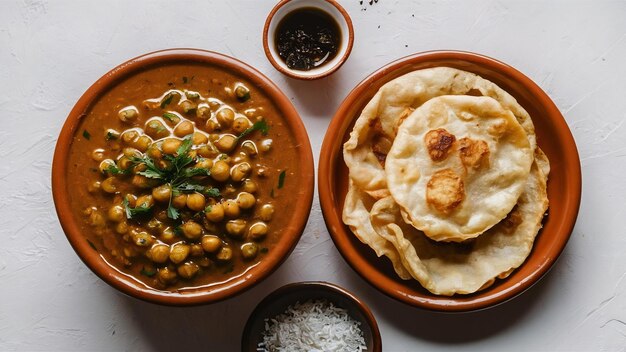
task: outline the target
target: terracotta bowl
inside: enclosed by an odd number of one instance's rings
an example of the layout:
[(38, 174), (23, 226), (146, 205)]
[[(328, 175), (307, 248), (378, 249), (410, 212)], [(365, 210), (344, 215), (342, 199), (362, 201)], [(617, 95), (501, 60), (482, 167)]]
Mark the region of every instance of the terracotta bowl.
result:
[[(351, 19), (345, 9), (334, 0), (282, 0), (272, 9), (266, 20), (263, 31), (263, 45), (266, 56), (272, 65), (280, 72), (290, 77), (305, 80), (313, 80), (325, 77), (331, 74), (340, 68), (347, 59), (351, 52), (354, 40), (354, 32)], [(302, 8), (316, 8), (321, 10), (330, 15), (336, 22), (339, 26), (341, 33), (341, 44), (336, 56), (331, 61), (309, 71), (295, 70), (288, 67), (280, 57), (276, 49), (275, 38), (277, 27), (281, 20), (287, 15), (293, 11)]]
[[(364, 279), (384, 293), (409, 305), (440, 311), (468, 311), (490, 307), (515, 297), (536, 283), (552, 266), (566, 245), (575, 223), (579, 207), (581, 194), (581, 173), (579, 157), (573, 137), (562, 115), (552, 101), (535, 83), (515, 69), (492, 58), (467, 52), (438, 51), (420, 53), (403, 58), (380, 69), (363, 80), (345, 99), (336, 113), (329, 127), (322, 146), (318, 176), (320, 202), (329, 232), (338, 249), (345, 259)], [(544, 218), (544, 226), (535, 241), (533, 250), (527, 260), (505, 280), (499, 280), (489, 288), (472, 295), (436, 296), (423, 289), (416, 280), (404, 281), (398, 278), (388, 261), (377, 257), (371, 249), (360, 242), (342, 222), (342, 210), (348, 184), (348, 171), (342, 156), (342, 147), (362, 109), (382, 85), (391, 80), (414, 70), (439, 66), (447, 66), (475, 73), (495, 83), (515, 97), (520, 104), (528, 111), (534, 123), (539, 145), (551, 160), (551, 171), (548, 183), (549, 215)]]
[[(193, 305), (210, 303), (231, 297), (251, 287), (270, 275), (289, 255), (299, 240), (306, 224), (312, 203), (314, 184), (314, 170), (312, 153), (307, 133), (298, 113), (288, 99), (275, 84), (257, 70), (238, 60), (218, 53), (192, 49), (171, 49), (151, 53), (132, 59), (118, 66), (104, 75), (87, 90), (72, 109), (60, 133), (55, 152), (52, 167), (52, 192), (57, 213), (62, 227), (70, 243), (83, 262), (97, 275), (107, 283), (125, 294), (144, 300), (156, 303), (170, 305)], [(295, 200), (290, 214), (291, 220), (283, 231), (282, 236), (274, 248), (256, 265), (247, 270), (244, 275), (236, 276), (223, 282), (181, 293), (150, 289), (111, 266), (91, 247), (79, 227), (78, 222), (73, 215), (66, 190), (73, 185), (69, 185), (64, 176), (69, 163), (68, 158), (74, 136), (78, 132), (81, 120), (92, 105), (109, 89), (128, 77), (148, 67), (185, 63), (218, 66), (245, 79), (264, 93), (275, 105), (285, 123), (299, 142), (300, 153), (299, 166), (301, 171), (298, 182), (302, 185), (302, 196)]]
[(300, 282), (286, 285), (271, 293), (259, 303), (248, 319), (242, 337), (242, 352), (250, 352), (257, 351), (258, 343), (262, 341), (266, 318), (272, 318), (282, 313), (290, 306), (298, 302), (303, 303), (310, 299), (323, 299), (332, 302), (338, 307), (346, 309), (351, 317), (360, 323), (360, 327), (363, 332), (368, 352), (377, 352), (382, 351), (382, 341), (376, 320), (368, 307), (352, 293), (338, 286), (325, 282)]

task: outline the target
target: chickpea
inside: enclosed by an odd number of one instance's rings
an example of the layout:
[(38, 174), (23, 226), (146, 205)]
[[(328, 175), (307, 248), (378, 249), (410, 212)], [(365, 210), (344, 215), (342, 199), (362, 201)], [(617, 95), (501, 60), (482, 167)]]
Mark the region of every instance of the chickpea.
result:
[(218, 111), (216, 110), (224, 104), (219, 100), (214, 98), (213, 98), (209, 98), (208, 101), (209, 106), (213, 112)]
[(100, 172), (104, 174), (107, 174), (111, 167), (116, 167), (116, 163), (111, 159), (105, 159), (100, 162), (99, 167)]
[(199, 119), (206, 120), (210, 118), (211, 116), (211, 110), (208, 104), (202, 103), (200, 104), (199, 104), (196, 111), (196, 115)]
[(125, 211), (123, 207), (119, 205), (115, 205), (110, 208), (109, 209), (107, 215), (109, 220), (118, 223), (124, 220), (125, 220), (126, 216)]
[(124, 247), (123, 250), (124, 256), (127, 258), (131, 258), (136, 257), (138, 253), (136, 249), (132, 247)]
[(209, 133), (222, 130), (220, 124), (212, 119), (208, 119), (205, 125), (205, 131), (209, 132)]
[(192, 140), (194, 145), (199, 145), (204, 144), (208, 142), (208, 137), (204, 134), (200, 132), (194, 132), (193, 135)]
[(91, 156), (93, 160), (99, 162), (104, 160), (104, 149), (98, 148), (99, 149), (95, 149), (92, 153)]
[(160, 139), (166, 137), (170, 135), (170, 131), (163, 123), (160, 119), (155, 118), (150, 120), (146, 122), (144, 132), (149, 136), (154, 139)]
[(226, 217), (231, 218), (235, 218), (239, 216), (240, 212), (239, 206), (235, 200), (227, 200), (223, 202), (224, 214)]
[(188, 245), (181, 243), (176, 243), (171, 247), (170, 251), (169, 258), (173, 263), (178, 264), (184, 261), (188, 256), (190, 251), (190, 247)]
[(249, 260), (253, 259), (257, 256), (258, 250), (258, 246), (256, 243), (248, 242), (249, 243), (245, 243), (240, 247), (242, 255), (244, 259)]
[(101, 184), (101, 188), (104, 192), (109, 193), (116, 193), (117, 191), (116, 178), (114, 177), (108, 177), (108, 178), (104, 180)]
[(101, 182), (99, 181), (95, 181), (88, 185), (88, 192), (93, 193), (97, 191), (101, 188)]
[(181, 121), (181, 117), (178, 114), (178, 113), (170, 111), (163, 114), (163, 118), (165, 119), (167, 124), (171, 126), (175, 126), (177, 124)]
[(131, 182), (132, 184), (133, 185), (139, 188), (150, 188), (155, 185), (155, 180), (153, 179), (148, 178), (142, 175), (134, 175)]
[(182, 141), (178, 139), (174, 138), (168, 138), (163, 141), (163, 142), (161, 146), (162, 152), (166, 154), (174, 155), (175, 154), (182, 143)]
[(261, 239), (265, 237), (267, 234), (268, 230), (268, 226), (263, 222), (257, 222), (250, 226), (248, 230), (248, 238), (249, 238), (256, 241)]
[(135, 195), (131, 194), (126, 194), (124, 197), (124, 199), (128, 202), (130, 207), (135, 207), (137, 203), (137, 198)]
[(115, 228), (116, 233), (121, 234), (125, 234), (128, 232), (129, 228), (128, 224), (124, 221), (122, 221), (118, 223)]
[(197, 260), (197, 264), (198, 263), (200, 267), (207, 268), (211, 266), (211, 261), (206, 257), (202, 257)]
[(130, 158), (126, 157), (127, 156), (123, 156), (119, 158), (117, 162), (117, 166), (120, 170), (124, 170), (125, 171), (129, 169), (133, 164), (133, 163)]
[(142, 155), (140, 151), (135, 148), (129, 147), (125, 148), (124, 148), (122, 152), (124, 156), (130, 159), (136, 158), (140, 158)]
[(268, 168), (266, 166), (258, 165), (257, 163), (258, 168), (257, 169), (257, 176), (262, 177), (267, 177), (269, 172)]
[(202, 237), (201, 241), (201, 245), (204, 251), (208, 253), (213, 253), (220, 249), (222, 245), (222, 241), (219, 237), (212, 235), (206, 235)]
[(152, 189), (152, 195), (156, 202), (166, 203), (164, 202), (169, 202), (172, 192), (171, 187), (169, 184), (165, 184)]
[(168, 217), (167, 212), (166, 210), (161, 210), (157, 212), (154, 214), (154, 218), (162, 222), (163, 222), (167, 221)]
[(185, 194), (178, 194), (180, 195), (173, 196), (172, 199), (172, 204), (175, 208), (180, 209), (186, 206), (187, 202), (187, 195)]
[(221, 261), (230, 261), (232, 258), (232, 250), (230, 247), (226, 246), (222, 246), (216, 256), (216, 260), (217, 259)]
[(250, 174), (252, 168), (251, 167), (249, 163), (245, 162), (243, 162), (232, 167), (230, 171), (231, 179), (236, 182), (240, 182)]
[(240, 84), (236, 86), (234, 91), (235, 95), (235, 96), (239, 101), (243, 102), (247, 101), (250, 97), (250, 90), (245, 86), (241, 84)]
[(131, 232), (131, 238), (133, 243), (138, 246), (143, 247), (147, 247), (151, 246), (154, 242), (155, 238), (146, 232), (144, 231), (140, 231), (142, 232), (135, 233)]
[(193, 110), (197, 108), (197, 105), (193, 102), (189, 100), (185, 100), (181, 102), (180, 102), (179, 106), (180, 105), (184, 113), (189, 113), (193, 111)]
[(168, 245), (164, 244), (154, 244), (150, 250), (150, 257), (153, 262), (161, 264), (166, 262), (167, 261), (169, 257), (170, 249)]
[(213, 161), (209, 159), (205, 159), (203, 158), (199, 160), (198, 161), (194, 166), (196, 168), (201, 168), (205, 169), (210, 170), (213, 165)]
[(173, 243), (176, 239), (176, 235), (174, 231), (171, 227), (167, 227), (161, 231), (160, 240), (167, 243)]
[(237, 164), (240, 163), (246, 162), (246, 164), (249, 160), (249, 159), (248, 155), (244, 152), (240, 152), (233, 158), (233, 162)]
[(114, 129), (107, 129), (105, 132), (105, 140), (109, 141), (112, 140), (116, 140), (120, 138), (120, 132)]
[(196, 263), (188, 262), (190, 263), (185, 263), (178, 267), (177, 271), (180, 276), (186, 279), (191, 279), (199, 271), (199, 267)]
[(146, 228), (152, 231), (161, 231), (164, 226), (162, 222), (155, 218), (150, 219), (146, 225)]
[(222, 204), (218, 203), (213, 205), (209, 206), (205, 212), (205, 216), (209, 221), (216, 222), (221, 222), (224, 217), (224, 208)]
[(138, 197), (136, 201), (136, 207), (147, 207), (149, 208), (153, 206), (154, 205), (154, 201), (152, 195), (143, 195), (139, 197)]
[(183, 234), (188, 238), (193, 240), (194, 239), (199, 239), (203, 232), (203, 227), (199, 224), (193, 221), (187, 221), (181, 226)]
[(105, 225), (105, 220), (103, 216), (98, 211), (94, 211), (89, 214), (89, 222), (91, 226), (98, 227), (104, 227)]
[(271, 148), (273, 143), (272, 139), (266, 139), (261, 142), (260, 150), (263, 152), (268, 152)]
[(153, 142), (152, 138), (146, 135), (143, 135), (138, 138), (134, 144), (137, 149), (141, 152), (146, 152), (150, 146)]
[(166, 267), (158, 269), (157, 278), (161, 283), (166, 285), (171, 284), (175, 282), (177, 278), (177, 273), (167, 267)]
[(193, 193), (188, 195), (187, 199), (186, 204), (188, 208), (194, 211), (203, 211), (206, 205), (206, 201), (205, 196), (199, 193)]
[(250, 156), (255, 156), (258, 154), (258, 150), (256, 145), (253, 141), (247, 140), (242, 143), (242, 150), (247, 154)]
[(127, 130), (122, 133), (121, 135), (121, 139), (123, 143), (127, 144), (131, 144), (135, 142), (138, 138), (139, 137), (139, 133), (135, 130), (130, 129), (132, 130)]
[(185, 94), (188, 99), (190, 99), (195, 100), (200, 98), (200, 93), (195, 91), (186, 91)]
[(139, 163), (133, 167), (132, 171), (134, 174), (138, 174), (138, 173), (146, 170), (147, 169), (147, 165), (144, 163)]
[(256, 203), (256, 199), (251, 193), (245, 192), (241, 192), (238, 196), (236, 201), (238, 206), (242, 209), (249, 209), (253, 207)]
[(184, 120), (177, 125), (174, 130), (174, 134), (178, 137), (182, 137), (181, 138), (194, 133), (194, 125), (191, 121)]
[(260, 215), (261, 220), (268, 222), (272, 219), (274, 212), (274, 206), (271, 204), (264, 204), (261, 208), (259, 212), (259, 217)]
[(135, 120), (136, 120), (139, 115), (139, 113), (138, 109), (134, 106), (127, 106), (119, 111), (118, 114), (119, 119), (124, 122), (128, 122), (129, 123)]
[(231, 220), (226, 223), (225, 227), (228, 234), (235, 237), (239, 237), (243, 236), (244, 233), (246, 228), (247, 223), (245, 220), (241, 219), (237, 219), (235, 220)]
[(157, 167), (163, 170), (166, 170), (171, 168), (172, 164), (169, 160), (165, 160), (161, 159), (156, 164)]
[(242, 133), (251, 126), (251, 125), (250, 121), (245, 117), (242, 116), (235, 118), (233, 124), (232, 129), (235, 133), (240, 134)]
[(217, 140), (215, 144), (218, 149), (222, 152), (227, 153), (231, 151), (235, 148), (237, 142), (236, 137), (230, 134), (224, 134)]
[(243, 183), (243, 191), (250, 193), (256, 193), (258, 189), (256, 182), (250, 179), (246, 179)]
[(217, 112), (216, 117), (216, 118), (220, 125), (228, 127), (232, 124), (235, 117), (235, 113), (232, 109), (228, 107), (224, 107)]
[(201, 245), (196, 243), (197, 244), (193, 244), (192, 243), (190, 252), (191, 256), (199, 257), (198, 256), (204, 255), (204, 251)]
[(213, 166), (210, 168), (211, 177), (214, 179), (219, 182), (225, 182), (229, 177), (229, 171), (230, 167), (229, 166), (225, 161), (221, 160), (215, 162)]
[(162, 153), (160, 149), (159, 148), (157, 143), (152, 143), (149, 147), (147, 151), (146, 150), (146, 155), (155, 160), (161, 159), (162, 155)]
[(201, 145), (197, 150), (198, 154), (203, 157), (206, 158), (212, 158), (216, 157), (219, 153), (215, 147), (211, 144), (207, 144), (205, 145)]

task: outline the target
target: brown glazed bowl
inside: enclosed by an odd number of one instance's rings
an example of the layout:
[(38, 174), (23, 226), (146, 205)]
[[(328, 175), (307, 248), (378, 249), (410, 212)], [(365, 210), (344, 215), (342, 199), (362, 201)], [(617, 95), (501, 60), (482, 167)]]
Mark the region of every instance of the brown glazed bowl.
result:
[[(263, 45), (265, 54), (272, 65), (280, 72), (292, 78), (304, 80), (313, 80), (325, 77), (331, 74), (337, 70), (345, 63), (351, 52), (354, 40), (354, 32), (351, 19), (347, 12), (339, 3), (334, 0), (282, 0), (272, 9), (266, 20), (263, 31)], [(340, 47), (335, 57), (331, 61), (311, 70), (307, 71), (297, 70), (289, 68), (280, 57), (276, 49), (275, 40), (275, 35), (278, 25), (283, 18), (293, 11), (302, 8), (316, 8), (321, 10), (331, 16), (339, 26), (341, 34), (341, 40)]]
[[(306, 224), (311, 207), (314, 189), (314, 168), (312, 152), (307, 132), (297, 112), (289, 100), (272, 81), (252, 67), (238, 60), (215, 52), (193, 49), (171, 49), (151, 53), (132, 59), (114, 68), (98, 80), (83, 94), (70, 113), (61, 131), (57, 142), (52, 165), (52, 193), (58, 217), (69, 242), (83, 262), (97, 275), (111, 286), (128, 295), (147, 301), (161, 304), (180, 306), (204, 304), (229, 298), (246, 290), (270, 275), (290, 254), (299, 240)], [(128, 77), (148, 67), (171, 64), (185, 63), (218, 66), (246, 79), (251, 84), (257, 86), (274, 103), (282, 118), (300, 144), (299, 160), (301, 171), (299, 182), (303, 185), (300, 196), (294, 203), (290, 221), (281, 238), (272, 250), (256, 265), (243, 274), (213, 285), (202, 287), (182, 293), (156, 290), (140, 284), (135, 280), (111, 266), (89, 244), (79, 227), (78, 222), (73, 215), (66, 190), (73, 185), (68, 184), (64, 176), (68, 165), (68, 158), (74, 136), (78, 131), (81, 120), (92, 105), (109, 89)]]
[(323, 299), (333, 303), (338, 307), (346, 309), (349, 315), (358, 322), (363, 333), (368, 352), (382, 352), (382, 341), (376, 320), (369, 308), (352, 293), (336, 285), (325, 282), (301, 282), (286, 285), (271, 293), (259, 303), (248, 319), (242, 335), (242, 352), (252, 352), (257, 351), (258, 343), (262, 341), (263, 333), (265, 329), (265, 319), (274, 317), (284, 312), (290, 306), (298, 302), (302, 303), (311, 299)]
[[(320, 202), (327, 227), (336, 246), (350, 266), (368, 282), (387, 295), (410, 305), (427, 309), (447, 312), (476, 310), (494, 306), (515, 297), (536, 283), (552, 266), (566, 245), (575, 224), (581, 197), (581, 169), (576, 145), (564, 118), (550, 98), (532, 81), (514, 68), (489, 57), (467, 52), (447, 51), (436, 51), (415, 54), (390, 63), (367, 77), (345, 99), (334, 116), (322, 145), (318, 177)], [(414, 280), (404, 281), (397, 277), (389, 263), (377, 257), (369, 247), (361, 243), (342, 222), (342, 210), (348, 184), (348, 170), (342, 157), (342, 147), (362, 109), (382, 85), (391, 80), (414, 70), (438, 66), (447, 66), (475, 73), (493, 82), (511, 94), (528, 111), (534, 123), (539, 145), (551, 160), (551, 171), (548, 183), (549, 215), (544, 218), (544, 226), (535, 241), (533, 249), (526, 261), (505, 280), (498, 280), (490, 287), (472, 295), (436, 296), (424, 289)]]

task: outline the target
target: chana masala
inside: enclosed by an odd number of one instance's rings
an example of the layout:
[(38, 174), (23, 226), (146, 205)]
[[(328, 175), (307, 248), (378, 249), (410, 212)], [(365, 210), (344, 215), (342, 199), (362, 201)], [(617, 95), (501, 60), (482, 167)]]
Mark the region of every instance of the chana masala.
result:
[(296, 141), (273, 104), (264, 93), (235, 74), (218, 67), (198, 64), (169, 64), (147, 68), (120, 82), (100, 97), (85, 114), (72, 142), (66, 176), (70, 203), (87, 241), (112, 266), (150, 287), (169, 291), (218, 283), (243, 273), (271, 251), (289, 220), (289, 210), (300, 185), (290, 181), (290, 177), (298, 173)]

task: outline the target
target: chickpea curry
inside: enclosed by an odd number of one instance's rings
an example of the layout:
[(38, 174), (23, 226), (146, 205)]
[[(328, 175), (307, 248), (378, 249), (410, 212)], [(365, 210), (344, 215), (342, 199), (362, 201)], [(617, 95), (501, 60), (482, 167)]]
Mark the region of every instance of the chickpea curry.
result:
[(88, 242), (110, 265), (150, 287), (162, 290), (173, 290), (210, 285), (242, 274), (266, 255), (280, 237), (289, 215), (283, 211), (293, 203), (299, 186), (289, 179), (298, 172), (296, 141), (274, 106), (264, 93), (235, 74), (214, 66), (171, 64), (146, 69), (122, 81), (105, 93), (86, 113), (72, 142), (69, 168), (66, 174), (71, 205)]

